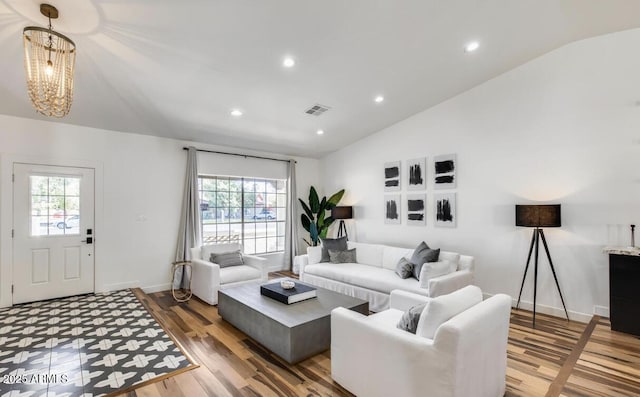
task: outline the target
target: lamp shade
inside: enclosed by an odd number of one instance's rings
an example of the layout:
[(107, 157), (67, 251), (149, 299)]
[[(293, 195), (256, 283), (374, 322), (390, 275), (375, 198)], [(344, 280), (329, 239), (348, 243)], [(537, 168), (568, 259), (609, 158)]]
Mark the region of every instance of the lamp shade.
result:
[(516, 205), (516, 226), (533, 227), (561, 227), (561, 204), (553, 204), (551, 205)]
[(337, 206), (333, 208), (332, 207), (331, 214), (332, 218), (335, 219), (352, 219), (353, 217), (353, 207), (351, 206)]

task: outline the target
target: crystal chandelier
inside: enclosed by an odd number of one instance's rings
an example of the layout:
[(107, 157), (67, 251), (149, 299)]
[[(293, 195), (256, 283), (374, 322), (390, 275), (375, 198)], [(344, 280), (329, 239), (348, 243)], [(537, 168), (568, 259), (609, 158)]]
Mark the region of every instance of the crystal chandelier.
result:
[(24, 28), (23, 33), (25, 54), (24, 59), (29, 97), (37, 111), (46, 116), (63, 117), (69, 113), (73, 98), (73, 79), (76, 51), (75, 43), (67, 37), (52, 30), (51, 19), (58, 19), (58, 10), (53, 6), (46, 4), (40, 4), (40, 12), (49, 19), (49, 28), (45, 28), (32, 26)]

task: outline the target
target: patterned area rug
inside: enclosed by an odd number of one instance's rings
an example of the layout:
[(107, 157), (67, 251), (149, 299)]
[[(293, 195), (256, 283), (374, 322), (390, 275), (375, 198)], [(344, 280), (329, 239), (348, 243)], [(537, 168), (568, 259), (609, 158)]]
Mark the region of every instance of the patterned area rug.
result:
[(20, 305), (0, 310), (0, 397), (24, 396), (102, 396), (165, 378), (167, 374), (196, 368), (129, 289), (105, 294), (88, 295)]

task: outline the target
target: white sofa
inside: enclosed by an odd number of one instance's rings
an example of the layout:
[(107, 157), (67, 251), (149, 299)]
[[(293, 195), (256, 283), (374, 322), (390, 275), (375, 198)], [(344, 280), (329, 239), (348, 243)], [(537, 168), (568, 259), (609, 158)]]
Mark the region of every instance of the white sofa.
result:
[(322, 247), (308, 247), (307, 252), (300, 263), (300, 279), (304, 282), (324, 288), (369, 301), (369, 310), (376, 312), (389, 308), (389, 296), (392, 290), (399, 289), (427, 296), (434, 297), (452, 292), (473, 283), (474, 269), (474, 257), (451, 252), (440, 251), (439, 262), (449, 261), (452, 272), (443, 276), (430, 278), (426, 274), (429, 268), (424, 265), (421, 274), (420, 281), (412, 277), (405, 279), (400, 278), (395, 272), (396, 265), (402, 257), (411, 258), (414, 249), (401, 248), (375, 244), (359, 243), (348, 241), (348, 249), (356, 248), (356, 257), (357, 263), (344, 263), (336, 264), (325, 262), (320, 262), (321, 258)]
[[(355, 395), (363, 397), (386, 397), (391, 396), (414, 397), (424, 396), (437, 397), (494, 397), (503, 396), (505, 392), (509, 323), (511, 303), (510, 297), (500, 294), (482, 301), (482, 294), (478, 287), (472, 286), (432, 300), (447, 300), (460, 310), (443, 309), (441, 305), (426, 316), (422, 313), (420, 320), (433, 314), (443, 322), (435, 330), (435, 335), (432, 339), (422, 336), (419, 323), (416, 335), (395, 327), (404, 311), (416, 304), (433, 299), (402, 291), (392, 291), (389, 310), (367, 316), (342, 308), (333, 309), (331, 316), (331, 370), (333, 379)], [(459, 297), (452, 299), (454, 295), (467, 295), (471, 287), (477, 289), (477, 303), (460, 307)]]
[(261, 281), (266, 281), (268, 277), (268, 265), (266, 259), (261, 257), (243, 254), (244, 265), (234, 266), (221, 268), (218, 264), (210, 262), (209, 259), (212, 253), (221, 253), (239, 250), (242, 252), (242, 245), (233, 243), (229, 244), (217, 244), (205, 245), (191, 249), (192, 277), (192, 290), (193, 294), (211, 305), (217, 305), (218, 301), (218, 290), (239, 285), (250, 282)]

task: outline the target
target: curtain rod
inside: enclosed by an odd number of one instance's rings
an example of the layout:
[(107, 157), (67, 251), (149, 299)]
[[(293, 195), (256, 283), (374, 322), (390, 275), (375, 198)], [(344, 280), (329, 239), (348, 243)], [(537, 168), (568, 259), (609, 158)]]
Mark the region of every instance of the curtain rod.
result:
[[(291, 160), (280, 159), (251, 155), (235, 153), (216, 151), (200, 149), (196, 149), (196, 151), (201, 152), (211, 153), (218, 154), (234, 156), (237, 156), (247, 158), (252, 158), (268, 160), (277, 161), (288, 162)], [(183, 150), (187, 150), (190, 148), (186, 147), (183, 147)], [(298, 162), (294, 160), (294, 164)]]

